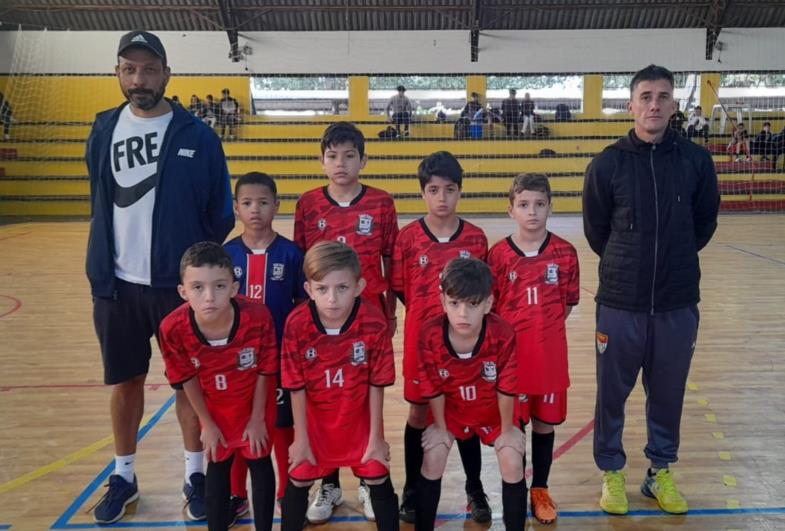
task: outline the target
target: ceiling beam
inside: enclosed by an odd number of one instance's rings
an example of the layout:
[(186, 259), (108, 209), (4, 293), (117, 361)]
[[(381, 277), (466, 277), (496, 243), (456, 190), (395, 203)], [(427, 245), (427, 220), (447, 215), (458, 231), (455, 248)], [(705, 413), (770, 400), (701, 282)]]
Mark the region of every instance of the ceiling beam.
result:
[(723, 27), (723, 23), (729, 6), (732, 0), (713, 0), (709, 9), (709, 15), (707, 19), (706, 32), (706, 41), (705, 60), (712, 60), (714, 51), (717, 45), (718, 39)]

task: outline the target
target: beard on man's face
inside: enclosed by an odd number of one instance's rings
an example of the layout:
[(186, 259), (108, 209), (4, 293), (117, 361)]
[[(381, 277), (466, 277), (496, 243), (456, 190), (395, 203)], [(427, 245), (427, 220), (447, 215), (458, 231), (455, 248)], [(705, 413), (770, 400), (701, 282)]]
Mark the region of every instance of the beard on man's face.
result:
[(124, 90), (124, 95), (130, 103), (130, 104), (139, 109), (144, 111), (148, 111), (152, 109), (160, 102), (163, 97), (165, 89), (165, 85), (158, 90), (146, 89), (136, 89)]

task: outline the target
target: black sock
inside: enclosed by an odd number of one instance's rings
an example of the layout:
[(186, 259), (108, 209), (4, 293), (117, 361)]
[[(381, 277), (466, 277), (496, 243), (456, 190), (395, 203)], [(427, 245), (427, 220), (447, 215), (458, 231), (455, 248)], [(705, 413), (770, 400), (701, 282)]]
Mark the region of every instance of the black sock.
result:
[(208, 462), (205, 484), (205, 499), (208, 529), (210, 531), (225, 531), (230, 523), (230, 496), (231, 492), (230, 483), (230, 473), (232, 465), (233, 457), (232, 455), (228, 459), (222, 462)]
[(527, 511), (527, 492), (525, 479), (517, 483), (509, 483), (502, 481), (503, 522), (507, 531), (519, 531), (524, 529)]
[(252, 486), (252, 499), (253, 505), (254, 527), (255, 531), (271, 531), (273, 522), (275, 499), (275, 491), (276, 485), (272, 462), (270, 455), (261, 459), (247, 460), (248, 467), (250, 471)]
[(553, 452), (555, 432), (545, 433), (532, 432), (532, 454), (533, 474), (531, 488), (547, 488), (550, 470), (553, 459)]
[(399, 522), (398, 505), (398, 499), (395, 493), (391, 480), (388, 476), (384, 483), (377, 485), (369, 485), (371, 502), (376, 519), (376, 526), (378, 531), (398, 531), (400, 526)]
[(481, 472), (481, 454), (480, 441), (479, 436), (475, 435), (468, 440), (456, 440), (466, 477), (465, 489), (467, 494), (470, 494), (482, 491), (483, 487), (480, 476)]
[(407, 423), (405, 428), (404, 437), (404, 449), (405, 471), (406, 475), (404, 487), (404, 492), (411, 491), (416, 489), (419, 476), (423, 461), (422, 436), (425, 430), (416, 428)]
[(305, 522), (308, 503), (309, 486), (305, 487), (296, 487), (290, 479), (283, 498), (281, 502), (281, 531), (302, 531)]
[(421, 476), (419, 480), (416, 501), (415, 518), (415, 531), (431, 531), (434, 529), (441, 488), (441, 478), (434, 480), (427, 479)]
[(329, 475), (323, 478), (321, 484), (323, 485), (328, 484), (332, 484), (339, 489), (341, 487), (340, 482), (339, 473), (339, 469), (337, 469)]

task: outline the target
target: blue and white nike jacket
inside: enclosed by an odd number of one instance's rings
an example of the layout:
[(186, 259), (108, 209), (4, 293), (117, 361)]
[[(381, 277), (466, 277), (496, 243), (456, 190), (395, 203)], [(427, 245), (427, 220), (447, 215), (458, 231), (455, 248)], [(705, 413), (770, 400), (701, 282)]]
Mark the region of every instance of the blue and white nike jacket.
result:
[[(175, 288), (179, 282), (179, 264), (183, 252), (194, 243), (207, 240), (222, 243), (234, 226), (230, 178), (220, 140), (213, 130), (178, 105), (172, 104), (173, 116), (166, 132), (159, 156), (153, 219), (151, 258), (151, 285), (155, 288)], [(97, 115), (87, 142), (86, 160), (91, 190), (91, 221), (86, 260), (86, 270), (93, 295), (97, 297), (113, 297), (115, 292), (113, 209), (115, 182), (110, 163), (110, 151), (113, 132), (120, 114), (125, 105), (102, 112)]]

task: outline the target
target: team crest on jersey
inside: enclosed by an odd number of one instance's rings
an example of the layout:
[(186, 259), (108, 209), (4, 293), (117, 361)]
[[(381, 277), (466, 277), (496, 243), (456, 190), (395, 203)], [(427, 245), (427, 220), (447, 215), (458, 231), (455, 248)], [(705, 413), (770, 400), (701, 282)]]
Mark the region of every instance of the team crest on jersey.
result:
[(365, 344), (363, 341), (359, 341), (353, 343), (351, 362), (352, 365), (359, 365), (363, 364), (367, 361)]
[(271, 280), (276, 281), (280, 281), (284, 280), (284, 271), (285, 271), (283, 263), (272, 263), (272, 271)]
[(482, 378), (489, 382), (495, 382), (497, 378), (497, 370), (495, 362), (491, 361), (483, 361), (483, 371)]
[(256, 353), (253, 347), (244, 348), (239, 351), (237, 357), (237, 368), (242, 371), (250, 369), (256, 367)]
[(233, 269), (234, 277), (237, 279), (241, 278), (243, 274), (243, 268), (239, 266), (235, 266)]
[(598, 354), (602, 354), (606, 351), (608, 343), (608, 335), (598, 332), (596, 334), (596, 346)]
[(200, 367), (200, 362), (198, 358), (192, 357), (190, 360), (193, 366), (197, 369), (201, 368)]
[(514, 282), (517, 278), (517, 272), (513, 271), (512, 271), (508, 274), (508, 278), (510, 282)]
[(367, 236), (372, 234), (373, 226), (373, 216), (366, 214), (361, 214), (358, 218), (357, 233), (361, 235)]
[(459, 258), (466, 259), (471, 258), (471, 253), (467, 250), (463, 250), (463, 249), (459, 251)]
[(317, 353), (315, 348), (311, 347), (306, 350), (305, 357), (306, 360), (311, 361), (316, 359)]
[(553, 263), (549, 263), (546, 267), (545, 284), (558, 284), (558, 274), (559, 268), (558, 264)]
[(438, 372), (440, 377), (443, 379), (447, 379), (449, 376), (449, 372), (447, 369), (443, 368), (440, 368)]
[(323, 231), (325, 230), (327, 226), (327, 222), (326, 220), (322, 218), (323, 219), (319, 219), (317, 223), (317, 226), (319, 230)]
[(422, 267), (428, 266), (429, 260), (427, 256), (428, 255), (421, 255), (419, 258), (419, 265)]

